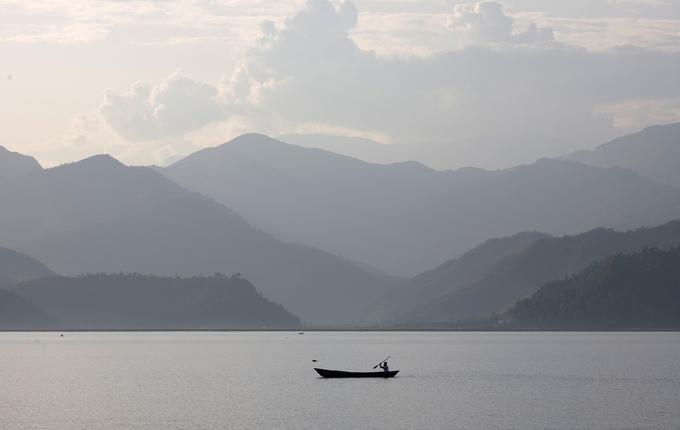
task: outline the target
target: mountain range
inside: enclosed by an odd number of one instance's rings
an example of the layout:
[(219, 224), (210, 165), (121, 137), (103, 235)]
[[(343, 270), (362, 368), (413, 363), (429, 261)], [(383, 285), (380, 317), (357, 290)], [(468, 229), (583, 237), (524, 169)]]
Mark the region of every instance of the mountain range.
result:
[(515, 329), (557, 329), (561, 330), (646, 329), (680, 329), (680, 246), (666, 251), (650, 248), (631, 254), (618, 254), (592, 264), (582, 271), (566, 279), (553, 281), (546, 284), (528, 298), (521, 300), (495, 320), (497, 327)]
[(5, 248), (0, 248), (0, 330), (62, 330), (193, 329), (267, 329), (298, 328), (301, 321), (281, 306), (263, 297), (250, 282), (237, 274), (230, 277), (219, 274), (208, 277), (163, 277), (134, 274), (93, 274), (74, 277), (58, 276), (37, 260)]
[(647, 247), (667, 249), (680, 245), (680, 220), (651, 228), (643, 228), (622, 232), (601, 228), (573, 236), (537, 238), (530, 244), (511, 238), (497, 242), (497, 246), (505, 247), (508, 242), (515, 246), (514, 252), (507, 253), (507, 248), (498, 251), (506, 251), (506, 255), (500, 259), (488, 259), (486, 267), (480, 270), (484, 275), (467, 284), (459, 278), (458, 272), (447, 272), (447, 264), (435, 270), (435, 274), (440, 276), (438, 282), (450, 286), (449, 292), (438, 297), (425, 304), (404, 312), (394, 319), (401, 325), (416, 323), (451, 324), (465, 320), (477, 318), (504, 311), (518, 300), (530, 296), (545, 283), (573, 275), (594, 262), (614, 254), (635, 252)]
[(562, 157), (566, 159), (600, 167), (608, 167), (617, 166), (627, 168), (661, 183), (672, 185), (680, 188), (680, 123), (665, 125), (659, 125), (648, 127), (637, 133), (623, 136), (601, 145), (592, 151), (577, 151)]
[(5, 147), (0, 146), (0, 182), (7, 182), (19, 177), (23, 176), (29, 173), (41, 170), (42, 168), (35, 158), (7, 150)]
[(449, 260), (435, 268), (422, 273), (406, 281), (401, 286), (382, 298), (372, 311), (381, 315), (381, 319), (388, 320), (430, 303), (435, 303), (441, 298), (458, 290), (474, 285), (485, 277), (492, 268), (505, 258), (526, 249), (536, 241), (550, 236), (542, 233), (534, 232), (526, 232), (503, 238), (490, 239), (459, 257)]
[(149, 276), (136, 274), (119, 274), (107, 275), (99, 274), (74, 277), (51, 277), (20, 283), (11, 289), (10, 293), (46, 311), (50, 316), (44, 328), (80, 330), (156, 330), (189, 329), (193, 330), (212, 329), (294, 329), (300, 327), (300, 321), (281, 306), (262, 297), (251, 283), (238, 275), (229, 277), (222, 275), (186, 278)]
[(490, 238), (508, 236), (518, 232), (532, 230), (552, 234), (572, 234), (603, 226), (624, 229), (657, 224), (680, 217), (680, 189), (660, 184), (623, 168), (598, 168), (571, 161), (542, 159), (532, 164), (496, 171), (467, 168), (454, 171), (436, 171), (414, 162), (385, 165), (373, 164), (321, 150), (291, 145), (260, 135), (251, 134), (242, 136), (218, 147), (201, 150), (161, 170), (164, 175), (186, 188), (199, 192), (237, 211), (256, 226), (282, 239), (320, 248), (349, 259), (367, 264), (392, 275), (413, 276), (462, 253)]
[[(594, 150), (500, 170), (471, 168), (437, 171), (413, 161), (379, 165), (319, 149), (294, 145), (257, 134), (244, 135), (222, 145), (198, 151), (164, 168), (126, 166), (106, 154), (45, 170), (35, 159), (0, 148), (0, 245), (0, 302), (0, 319), (10, 327), (36, 320), (43, 324), (83, 324), (75, 315), (87, 313), (68, 301), (88, 296), (92, 308), (109, 293), (84, 287), (92, 284), (121, 289), (118, 310), (124, 314), (126, 301), (134, 308), (133, 285), (149, 285), (146, 307), (157, 310), (156, 327), (176, 327), (180, 321), (160, 317), (171, 305), (187, 309), (194, 303), (202, 303), (193, 313), (210, 315), (210, 305), (189, 294), (185, 288), (193, 283), (171, 279), (206, 279), (206, 273), (240, 273), (225, 279), (241, 279), (241, 272), (267, 299), (281, 304), (310, 326), (363, 326), (383, 320), (392, 325), (451, 324), (502, 312), (514, 303), (535, 293), (542, 285), (576, 274), (593, 262), (621, 252), (635, 252), (649, 246), (667, 249), (680, 242), (680, 221), (666, 222), (680, 217), (680, 195), (673, 169), (680, 127), (673, 125), (650, 128), (615, 140)], [(203, 286), (201, 297), (232, 306), (222, 293)], [(196, 327), (216, 323), (193, 318)], [(138, 314), (131, 320), (153, 327)], [(103, 273), (140, 273), (145, 275), (107, 275)], [(42, 300), (61, 291), (51, 302)], [(313, 137), (304, 144), (313, 147)]]
[[(570, 145), (574, 146), (576, 142), (569, 143), (538, 133), (531, 135), (514, 135), (508, 132), (502, 135), (460, 139), (434, 147), (430, 144), (393, 144), (379, 143), (367, 138), (329, 135), (323, 134), (287, 134), (279, 136), (281, 141), (305, 147), (322, 149), (373, 163), (386, 164), (407, 161), (418, 161), (435, 169), (442, 170), (480, 164), (466, 158), (470, 152), (483, 154), (480, 158), (487, 160), (497, 160), (498, 167), (512, 166), (523, 162), (511, 160), (532, 160), (531, 153), (540, 156), (575, 161), (599, 167), (623, 167), (661, 183), (680, 186), (680, 174), (677, 167), (680, 162), (680, 123), (672, 123), (664, 125), (652, 125), (638, 132), (621, 136), (590, 150), (586, 149), (559, 156), (559, 149)], [(530, 147), (529, 154), (519, 154), (513, 151), (517, 146)], [(467, 160), (461, 166), (462, 158)]]
[(534, 160), (540, 157), (556, 157), (564, 153), (564, 148), (573, 147), (579, 143), (537, 132), (519, 132), (507, 130), (489, 132), (479, 135), (457, 136), (441, 141), (426, 141), (391, 143), (386, 143), (384, 138), (376, 137), (381, 143), (366, 137), (334, 135), (319, 133), (279, 135), (278, 139), (284, 142), (310, 148), (317, 148), (376, 164), (389, 164), (410, 161), (415, 161), (437, 170), (456, 169), (467, 166), (477, 166), (489, 169), (502, 169), (525, 163), (528, 160)]
[(43, 264), (35, 259), (25, 255), (6, 248), (0, 247), (0, 289), (8, 288), (22, 282), (56, 275), (52, 271)]
[(280, 303), (307, 322), (348, 323), (362, 317), (365, 303), (379, 297), (395, 280), (316, 248), (282, 242), (252, 226), (235, 212), (199, 194), (188, 191), (148, 167), (127, 167), (109, 156), (95, 156), (84, 160), (50, 169), (33, 171), (16, 180), (0, 182), (0, 201), (4, 202), (0, 216), (0, 243), (35, 257), (60, 274), (137, 272), (146, 274), (191, 276), (216, 273), (242, 273), (269, 298)]

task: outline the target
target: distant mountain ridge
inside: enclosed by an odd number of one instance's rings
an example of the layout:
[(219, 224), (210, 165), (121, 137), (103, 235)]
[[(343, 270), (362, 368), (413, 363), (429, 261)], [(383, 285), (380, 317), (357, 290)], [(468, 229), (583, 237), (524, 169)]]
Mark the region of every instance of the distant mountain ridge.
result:
[(267, 298), (280, 303), (307, 322), (343, 324), (362, 318), (365, 304), (383, 294), (394, 280), (318, 249), (282, 242), (253, 227), (235, 212), (201, 195), (186, 190), (149, 168), (126, 166), (109, 156), (102, 155), (25, 176), (21, 181), (0, 183), (0, 201), (4, 202), (0, 216), (0, 243), (36, 257), (61, 274), (136, 272), (145, 274), (193, 276), (218, 272), (243, 273)]
[(301, 321), (281, 306), (264, 298), (250, 282), (238, 275), (228, 277), (217, 274), (211, 277), (167, 278), (135, 274), (87, 275), (74, 278), (58, 276), (37, 260), (5, 248), (0, 248), (0, 330), (54, 330), (71, 329), (75, 330), (154, 329), (224, 329), (299, 328)]
[(569, 138), (561, 139), (539, 132), (518, 132), (506, 129), (497, 131), (484, 130), (480, 135), (454, 136), (442, 141), (426, 141), (390, 143), (379, 143), (380, 137), (376, 141), (366, 137), (326, 134), (322, 133), (295, 133), (280, 135), (277, 139), (294, 145), (321, 149), (372, 163), (389, 164), (410, 161), (416, 161), (437, 170), (458, 169), (467, 166), (478, 166), (487, 169), (503, 169), (535, 160), (540, 157), (557, 157), (576, 142), (569, 142)]
[(376, 312), (383, 314), (385, 319), (389, 319), (422, 305), (432, 302), (453, 292), (473, 285), (478, 282), (499, 262), (510, 255), (520, 252), (538, 240), (550, 236), (537, 232), (528, 232), (517, 234), (507, 238), (491, 239), (472, 249), (461, 256), (450, 260), (431, 270), (415, 276), (397, 289), (391, 292), (376, 305)]
[(262, 135), (248, 133), (220, 146), (199, 151), (162, 170), (163, 174), (182, 185), (212, 198), (244, 215), (250, 222), (282, 239), (321, 248), (355, 261), (361, 261), (388, 273), (401, 276), (412, 276), (464, 252), (492, 237), (501, 237), (532, 230), (553, 234), (573, 234), (601, 226), (624, 229), (657, 224), (680, 217), (680, 190), (660, 184), (622, 168), (598, 168), (570, 161), (543, 159), (532, 164), (496, 171), (467, 168), (454, 171), (435, 171), (415, 162), (386, 165), (373, 164), (325, 151), (287, 144)]
[(666, 251), (651, 248), (632, 254), (619, 254), (595, 263), (569, 278), (548, 283), (526, 299), (521, 300), (500, 316), (497, 322), (501, 328), (542, 329), (558, 329), (562, 330), (585, 329), (589, 330), (606, 329), (680, 329), (680, 246)]
[[(323, 150), (287, 144), (260, 134), (246, 134), (218, 147), (201, 150), (165, 168), (128, 167), (106, 154), (46, 170), (32, 158), (0, 148), (0, 244), (36, 257), (66, 276), (95, 272), (132, 272), (185, 277), (217, 272), (243, 272), (268, 298), (279, 302), (310, 324), (328, 325), (367, 324), (381, 317), (400, 323), (447, 323), (498, 313), (548, 282), (575, 274), (594, 261), (619, 252), (635, 252), (646, 246), (665, 248), (677, 245), (680, 235), (676, 223), (622, 233), (601, 226), (625, 230), (680, 218), (680, 188), (674, 187), (680, 124), (653, 127), (612, 141), (591, 152), (580, 153), (584, 160), (542, 159), (534, 163), (496, 171), (471, 168), (439, 172), (413, 160), (385, 165), (373, 164)], [(0, 288), (54, 274), (45, 265), (0, 247)], [(1, 298), (48, 322), (53, 316), (48, 311), (11, 291)], [(395, 290), (399, 279), (382, 273), (405, 275), (422, 272)], [(3, 254), (11, 263), (3, 269)]]
[(50, 269), (40, 262), (30, 257), (11, 250), (6, 248), (0, 247), (0, 288), (8, 288), (21, 282), (56, 275)]
[[(647, 247), (670, 248), (680, 244), (680, 220), (670, 222), (657, 227), (638, 229), (626, 232), (621, 232), (605, 229), (597, 229), (589, 232), (571, 236), (545, 238), (537, 240), (524, 249), (509, 255), (487, 268), (486, 274), (478, 281), (471, 285), (461, 289), (455, 289), (445, 296), (436, 299), (427, 304), (404, 313), (396, 319), (401, 324), (430, 322), (431, 323), (454, 322), (477, 318), (503, 311), (517, 301), (534, 293), (545, 283), (575, 274), (592, 263), (608, 256), (623, 252), (635, 252)], [(449, 283), (454, 284), (454, 278)]]
[(41, 170), (42, 168), (35, 158), (7, 150), (4, 146), (0, 146), (0, 181), (4, 181), (13, 179)]
[(53, 277), (21, 283), (11, 289), (12, 293), (48, 311), (55, 319), (51, 328), (80, 330), (175, 329), (281, 329), (294, 329), (300, 327), (300, 320), (292, 315), (281, 306), (262, 297), (250, 282), (238, 276), (227, 277), (222, 275), (209, 277), (169, 278), (131, 274), (103, 275), (76, 276), (75, 278)]
[(566, 159), (600, 167), (608, 167), (617, 166), (627, 168), (661, 183), (680, 187), (680, 123), (650, 126), (637, 133), (620, 137), (602, 145), (591, 151), (577, 151), (562, 157)]
[(391, 164), (415, 159), (409, 154), (409, 148), (403, 145), (399, 145), (380, 143), (367, 138), (339, 136), (315, 133), (307, 134), (292, 133), (278, 136), (276, 139), (290, 144), (310, 148), (315, 148), (354, 158), (371, 163), (382, 164)]

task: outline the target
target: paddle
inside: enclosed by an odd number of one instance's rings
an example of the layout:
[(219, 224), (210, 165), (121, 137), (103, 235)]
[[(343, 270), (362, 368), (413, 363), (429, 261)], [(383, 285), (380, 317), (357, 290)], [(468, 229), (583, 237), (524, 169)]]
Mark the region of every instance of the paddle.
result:
[(381, 364), (390, 358), (392, 357), (390, 356), (388, 356), (388, 357), (379, 362), (378, 364), (373, 367), (373, 369), (375, 369), (381, 365), (379, 364)]

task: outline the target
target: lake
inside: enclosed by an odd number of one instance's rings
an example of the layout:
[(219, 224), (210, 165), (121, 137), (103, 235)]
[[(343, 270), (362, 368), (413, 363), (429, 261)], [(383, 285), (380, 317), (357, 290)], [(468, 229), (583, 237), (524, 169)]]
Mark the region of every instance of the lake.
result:
[[(680, 333), (604, 333), (316, 332), (175, 332), (83, 333), (67, 332), (62, 339), (58, 333), (0, 333), (0, 429), (26, 429), (519, 429), (680, 429)], [(392, 355), (389, 368), (402, 370), (395, 379), (326, 380), (318, 377), (313, 366), (349, 370), (368, 370), (386, 355)]]

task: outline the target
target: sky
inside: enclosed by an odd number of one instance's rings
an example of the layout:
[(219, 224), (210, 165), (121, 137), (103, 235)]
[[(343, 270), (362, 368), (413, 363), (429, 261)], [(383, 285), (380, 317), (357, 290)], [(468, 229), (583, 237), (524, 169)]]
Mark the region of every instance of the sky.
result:
[(314, 0), (210, 0), (156, 1), (0, 0), (0, 146), (35, 156), (45, 167), (73, 161), (98, 153), (108, 153), (129, 164), (153, 164), (209, 146), (215, 146), (248, 131), (268, 134), (319, 133), (365, 137), (387, 144), (416, 145), (425, 152), (455, 154), (451, 167), (470, 165), (493, 169), (586, 148), (650, 125), (680, 121), (680, 0), (552, 0), (534, 1), (374, 0), (338, 1)]

